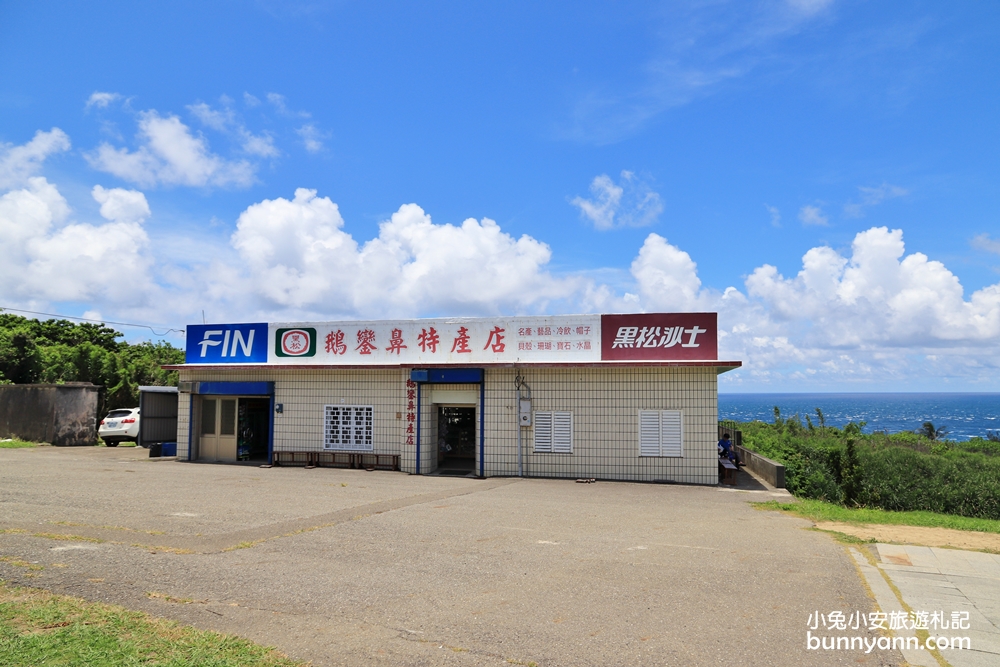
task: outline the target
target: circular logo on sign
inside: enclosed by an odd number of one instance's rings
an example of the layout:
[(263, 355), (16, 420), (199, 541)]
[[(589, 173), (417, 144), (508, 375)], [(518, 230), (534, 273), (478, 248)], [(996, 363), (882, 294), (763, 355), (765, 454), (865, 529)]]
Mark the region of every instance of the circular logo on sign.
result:
[(283, 352), (290, 356), (299, 356), (307, 354), (310, 349), (310, 336), (309, 332), (299, 329), (292, 329), (284, 333), (281, 338), (281, 347)]

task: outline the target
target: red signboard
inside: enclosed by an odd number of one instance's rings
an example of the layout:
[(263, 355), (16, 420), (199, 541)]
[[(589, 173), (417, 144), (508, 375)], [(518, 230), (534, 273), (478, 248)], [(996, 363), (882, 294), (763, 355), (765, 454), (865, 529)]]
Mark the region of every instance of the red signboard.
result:
[(601, 316), (601, 359), (615, 361), (650, 360), (718, 360), (717, 313), (674, 313), (670, 314), (629, 314)]

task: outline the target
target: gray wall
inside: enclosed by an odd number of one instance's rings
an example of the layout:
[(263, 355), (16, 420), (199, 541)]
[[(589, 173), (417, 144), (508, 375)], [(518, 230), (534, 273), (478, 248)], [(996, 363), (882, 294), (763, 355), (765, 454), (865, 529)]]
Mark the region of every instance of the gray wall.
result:
[(34, 385), (0, 385), (0, 438), (14, 437), (28, 441), (49, 443), (60, 446), (93, 445), (97, 440), (97, 413), (100, 387), (88, 384), (38, 384)]

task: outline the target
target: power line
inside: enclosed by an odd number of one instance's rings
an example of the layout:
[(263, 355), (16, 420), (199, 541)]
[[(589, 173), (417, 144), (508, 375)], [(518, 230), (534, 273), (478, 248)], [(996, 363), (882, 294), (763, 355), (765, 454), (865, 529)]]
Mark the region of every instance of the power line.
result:
[(72, 316), (19, 309), (0, 306), (0, 312), (4, 311), (8, 311), (53, 317), (99, 324), (108, 325), (142, 328), (149, 329), (156, 337), (164, 337), (171, 332), (186, 333), (186, 329), (180, 329), (168, 328), (164, 333), (158, 333), (151, 325), (106, 321), (108, 320), (97, 320)]

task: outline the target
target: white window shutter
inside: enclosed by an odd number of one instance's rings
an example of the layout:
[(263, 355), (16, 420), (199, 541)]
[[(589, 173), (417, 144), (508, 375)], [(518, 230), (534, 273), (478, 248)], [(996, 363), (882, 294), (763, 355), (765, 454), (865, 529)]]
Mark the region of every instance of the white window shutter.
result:
[(572, 412), (554, 412), (552, 415), (552, 453), (573, 453), (573, 416)]
[(660, 443), (661, 439), (660, 434), (660, 411), (639, 411), (640, 422), (639, 435), (640, 456), (660, 456)]
[(541, 453), (552, 453), (552, 412), (535, 412), (533, 428), (534, 434), (534, 451)]
[(672, 457), (679, 457), (683, 456), (683, 432), (682, 415), (681, 411), (665, 410), (661, 412), (661, 456)]

